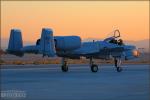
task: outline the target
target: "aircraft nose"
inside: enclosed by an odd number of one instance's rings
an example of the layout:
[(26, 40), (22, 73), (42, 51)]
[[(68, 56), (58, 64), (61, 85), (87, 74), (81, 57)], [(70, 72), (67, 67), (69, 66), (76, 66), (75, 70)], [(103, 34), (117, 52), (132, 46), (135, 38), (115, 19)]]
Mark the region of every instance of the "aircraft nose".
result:
[(140, 54), (139, 50), (133, 50), (133, 56), (135, 57), (139, 57), (140, 55)]

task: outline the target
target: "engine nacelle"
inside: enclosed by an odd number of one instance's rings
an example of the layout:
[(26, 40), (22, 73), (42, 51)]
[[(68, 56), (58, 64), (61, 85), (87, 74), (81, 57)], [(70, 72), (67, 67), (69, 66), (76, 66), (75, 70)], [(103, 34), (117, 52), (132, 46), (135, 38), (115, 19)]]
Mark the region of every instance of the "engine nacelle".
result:
[(73, 50), (81, 47), (81, 38), (78, 36), (56, 36), (55, 38), (54, 36), (55, 46), (57, 50), (60, 50), (64, 51), (69, 50)]

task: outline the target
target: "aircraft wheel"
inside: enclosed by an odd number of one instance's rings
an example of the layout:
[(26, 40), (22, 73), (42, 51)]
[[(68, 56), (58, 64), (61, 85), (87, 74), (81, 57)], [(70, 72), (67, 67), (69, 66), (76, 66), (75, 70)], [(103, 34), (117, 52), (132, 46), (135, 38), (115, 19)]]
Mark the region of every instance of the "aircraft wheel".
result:
[(117, 60), (115, 59), (114, 63), (115, 61), (115, 66), (117, 69), (118, 63), (117, 65)]
[(62, 65), (61, 68), (63, 72), (67, 72), (68, 70), (68, 66), (66, 65)]
[(122, 70), (122, 68), (121, 67), (117, 67), (117, 72), (121, 72)]
[(98, 66), (96, 65), (91, 65), (91, 71), (93, 72), (97, 72), (98, 70)]

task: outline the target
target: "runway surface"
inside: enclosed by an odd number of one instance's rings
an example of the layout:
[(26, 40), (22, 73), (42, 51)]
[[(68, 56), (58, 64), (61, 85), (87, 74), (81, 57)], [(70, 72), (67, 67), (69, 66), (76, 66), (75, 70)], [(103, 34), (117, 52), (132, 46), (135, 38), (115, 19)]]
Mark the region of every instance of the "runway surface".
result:
[(150, 79), (149, 75), (150, 75), (149, 65), (144, 65), (140, 64), (142, 65), (123, 65), (124, 69), (121, 73), (116, 72), (115, 68), (111, 65), (105, 65), (99, 66), (99, 71), (96, 73), (92, 73), (88, 65), (70, 65), (69, 70), (70, 71), (66, 73), (61, 71), (60, 66), (61, 65), (13, 65), (7, 66), (9, 65), (2, 66), (1, 73), (1, 82), (2, 92), (6, 91), (8, 92), (13, 91), (23, 91), (25, 95), (24, 97), (4, 97), (1, 99), (6, 100), (60, 100), (150, 100), (150, 86), (149, 88), (150, 82), (149, 78)]

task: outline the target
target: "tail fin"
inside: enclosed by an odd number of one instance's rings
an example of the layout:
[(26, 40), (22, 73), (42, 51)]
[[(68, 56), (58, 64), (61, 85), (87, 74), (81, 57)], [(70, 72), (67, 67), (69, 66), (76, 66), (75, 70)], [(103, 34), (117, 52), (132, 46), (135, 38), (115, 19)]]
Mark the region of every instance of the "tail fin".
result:
[(11, 54), (13, 54), (18, 56), (22, 56), (23, 55), (20, 49), (23, 47), (22, 35), (20, 30), (18, 29), (11, 29), (11, 31), (9, 41), (7, 52)]
[(48, 55), (46, 56), (54, 57), (56, 53), (54, 39), (53, 35), (53, 31), (52, 30), (47, 28), (43, 28), (42, 31), (40, 43), (40, 52), (44, 55), (42, 56)]

